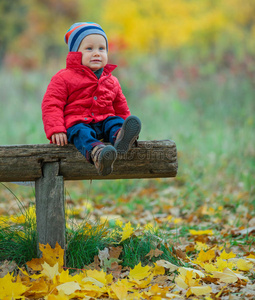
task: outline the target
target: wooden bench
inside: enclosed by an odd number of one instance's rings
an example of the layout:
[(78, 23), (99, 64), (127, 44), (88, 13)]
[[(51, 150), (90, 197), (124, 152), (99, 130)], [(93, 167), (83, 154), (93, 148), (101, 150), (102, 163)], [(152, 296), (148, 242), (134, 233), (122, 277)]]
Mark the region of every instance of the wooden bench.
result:
[(51, 144), (0, 146), (0, 182), (27, 181), (35, 181), (36, 213), (37, 224), (38, 243), (45, 244), (49, 243), (54, 248), (57, 241), (64, 250), (65, 248), (65, 216), (64, 193), (64, 180), (82, 180), (115, 179), (148, 178), (164, 178), (176, 176), (178, 167), (176, 146), (174, 142), (170, 140), (163, 140), (159, 141), (139, 141), (137, 147), (133, 147), (126, 155), (119, 155), (114, 165), (114, 170), (112, 174), (104, 177), (98, 175), (94, 166), (88, 163), (84, 157), (73, 145), (69, 145), (62, 147)]

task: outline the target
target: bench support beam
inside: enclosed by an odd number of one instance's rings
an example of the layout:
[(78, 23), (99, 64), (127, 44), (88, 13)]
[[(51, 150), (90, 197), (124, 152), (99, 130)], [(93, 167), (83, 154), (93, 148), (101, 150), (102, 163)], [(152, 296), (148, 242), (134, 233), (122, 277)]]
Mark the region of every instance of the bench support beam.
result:
[(48, 244), (54, 249), (57, 241), (62, 248), (65, 249), (65, 221), (64, 188), (64, 181), (63, 176), (59, 176), (59, 162), (52, 162), (50, 163), (44, 163), (42, 169), (42, 177), (35, 181), (36, 210), (37, 227), (38, 239), (38, 254), (40, 255), (39, 247), (39, 243), (44, 244)]

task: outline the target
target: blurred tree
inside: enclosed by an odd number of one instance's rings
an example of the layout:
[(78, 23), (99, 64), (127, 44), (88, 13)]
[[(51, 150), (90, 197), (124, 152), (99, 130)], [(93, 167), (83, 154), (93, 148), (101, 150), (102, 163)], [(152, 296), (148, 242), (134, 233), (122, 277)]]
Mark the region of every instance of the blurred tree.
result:
[[(25, 68), (32, 68), (48, 61), (49, 58), (58, 57), (66, 51), (64, 40), (64, 35), (71, 23), (77, 20), (79, 13), (79, 0), (68, 1), (70, 0), (22, 0), (12, 1), (4, 0), (5, 3), (11, 3), (11, 19), (7, 25), (7, 22), (3, 22), (3, 26), (7, 37), (3, 42), (3, 54), (5, 54), (6, 60), (9, 65), (19, 65)], [(12, 25), (17, 23), (18, 21), (13, 22), (16, 17), (15, 11), (21, 12), (20, 6), (27, 14), (22, 13), (18, 16), (20, 21), (17, 26)], [(10, 32), (10, 28), (13, 27), (17, 30)], [(9, 9), (8, 4), (5, 5), (5, 11)], [(6, 53), (7, 47), (10, 52)], [(18, 1), (20, 7), (16, 5)], [(15, 28), (18, 27), (19, 31)]]
[[(239, 0), (180, 0), (176, 1), (172, 0), (128, 0), (124, 1), (112, 0), (104, 0), (102, 20), (109, 34), (113, 39), (117, 43), (125, 44), (127, 48), (137, 51), (150, 53), (170, 49), (179, 49), (187, 46), (197, 50), (201, 50), (209, 51), (225, 41), (224, 49), (236, 46), (241, 42), (244, 48), (244, 40), (254, 40), (255, 30), (255, 0), (249, 0), (245, 1)], [(250, 50), (254, 52), (254, 48), (250, 47)]]
[(33, 68), (46, 63), (51, 63), (59, 58), (63, 59), (67, 52), (67, 47), (64, 43), (64, 35), (72, 23), (84, 21), (93, 21), (101, 24), (108, 36), (111, 54), (117, 53), (125, 49), (138, 53), (157, 53), (172, 50), (177, 52), (181, 49), (190, 48), (196, 55), (200, 51), (206, 54), (216, 50), (221, 54), (234, 49), (244, 53), (248, 51), (254, 55), (255, 44), (255, 0), (177, 0), (127, 0), (123, 1), (113, 0), (95, 0), (91, 1), (77, 0), (0, 0), (0, 23), (1, 27), (0, 40), (0, 62), (4, 60), (7, 65), (17, 65), (28, 68)]
[(9, 1), (11, 0), (1, 0), (0, 3), (0, 16), (1, 14), (0, 23), (1, 32), (0, 37), (0, 64), (2, 64), (3, 59), (6, 52), (9, 48), (14, 39), (18, 36), (24, 31), (25, 27), (25, 19), (27, 12), (27, 8), (23, 0)]

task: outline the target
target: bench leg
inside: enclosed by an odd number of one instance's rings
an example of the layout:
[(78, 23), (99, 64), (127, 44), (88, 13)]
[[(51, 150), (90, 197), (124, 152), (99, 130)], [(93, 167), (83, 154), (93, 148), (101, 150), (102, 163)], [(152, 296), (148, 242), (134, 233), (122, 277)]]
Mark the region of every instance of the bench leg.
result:
[(39, 257), (41, 254), (39, 250), (39, 243), (44, 245), (48, 244), (54, 249), (57, 241), (61, 247), (65, 250), (65, 219), (64, 196), (64, 181), (62, 176), (58, 176), (59, 172), (59, 162), (53, 162), (51, 163), (45, 163), (43, 166), (43, 176), (35, 182), (36, 210), (37, 227), (38, 239), (38, 253)]

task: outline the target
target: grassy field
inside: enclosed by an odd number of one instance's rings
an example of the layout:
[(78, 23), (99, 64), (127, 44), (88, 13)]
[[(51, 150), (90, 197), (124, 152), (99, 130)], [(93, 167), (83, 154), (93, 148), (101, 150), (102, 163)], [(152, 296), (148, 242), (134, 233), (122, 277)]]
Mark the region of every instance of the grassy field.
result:
[[(83, 181), (66, 183), (66, 201), (70, 254), (68, 263), (70, 267), (81, 268), (85, 262), (84, 257), (88, 258), (86, 250), (80, 260), (72, 260), (80, 253), (79, 246), (85, 228), (78, 225), (90, 224), (94, 237), (90, 242), (94, 245), (86, 264), (93, 262), (93, 258), (97, 251), (112, 244), (117, 246), (120, 235), (113, 238), (111, 234), (116, 228), (116, 220), (121, 220), (124, 224), (130, 221), (136, 232), (143, 232), (142, 238), (137, 241), (137, 235), (122, 243), (123, 250), (121, 258), (123, 265), (133, 267), (141, 261), (145, 264), (150, 262), (145, 255), (149, 251), (148, 244), (158, 245), (155, 240), (162, 239), (167, 243), (179, 247), (191, 257), (198, 255), (198, 250), (189, 246), (201, 241), (211, 247), (217, 245), (240, 254), (255, 251), (255, 240), (253, 234), (238, 234), (239, 230), (255, 227), (255, 188), (255, 140), (254, 131), (255, 127), (254, 80), (243, 71), (235, 72), (227, 68), (213, 71), (205, 65), (193, 69), (188, 66), (176, 67), (157, 65), (156, 61), (146, 64), (142, 61), (137, 65), (128, 67), (125, 71), (119, 70), (118, 75), (132, 113), (140, 117), (142, 124), (141, 140), (154, 139), (171, 139), (176, 142), (178, 151), (179, 169), (177, 178), (148, 180)], [(54, 72), (41, 72), (1, 71), (0, 78), (2, 83), (0, 88), (2, 108), (0, 112), (2, 128), (0, 135), (1, 144), (19, 144), (48, 143), (45, 137), (41, 117), (40, 104), (47, 85)], [(25, 208), (34, 204), (34, 189), (9, 183), (0, 187), (0, 212), (4, 217), (20, 213), (15, 195)], [(199, 239), (191, 234), (191, 230), (213, 230), (213, 237)], [(163, 258), (169, 261), (173, 258), (169, 253), (167, 248), (158, 244)], [(24, 259), (33, 257), (34, 252), (30, 251)], [(30, 231), (31, 237), (30, 242), (34, 245), (34, 235)], [(100, 224), (105, 224), (101, 231), (96, 230)]]

